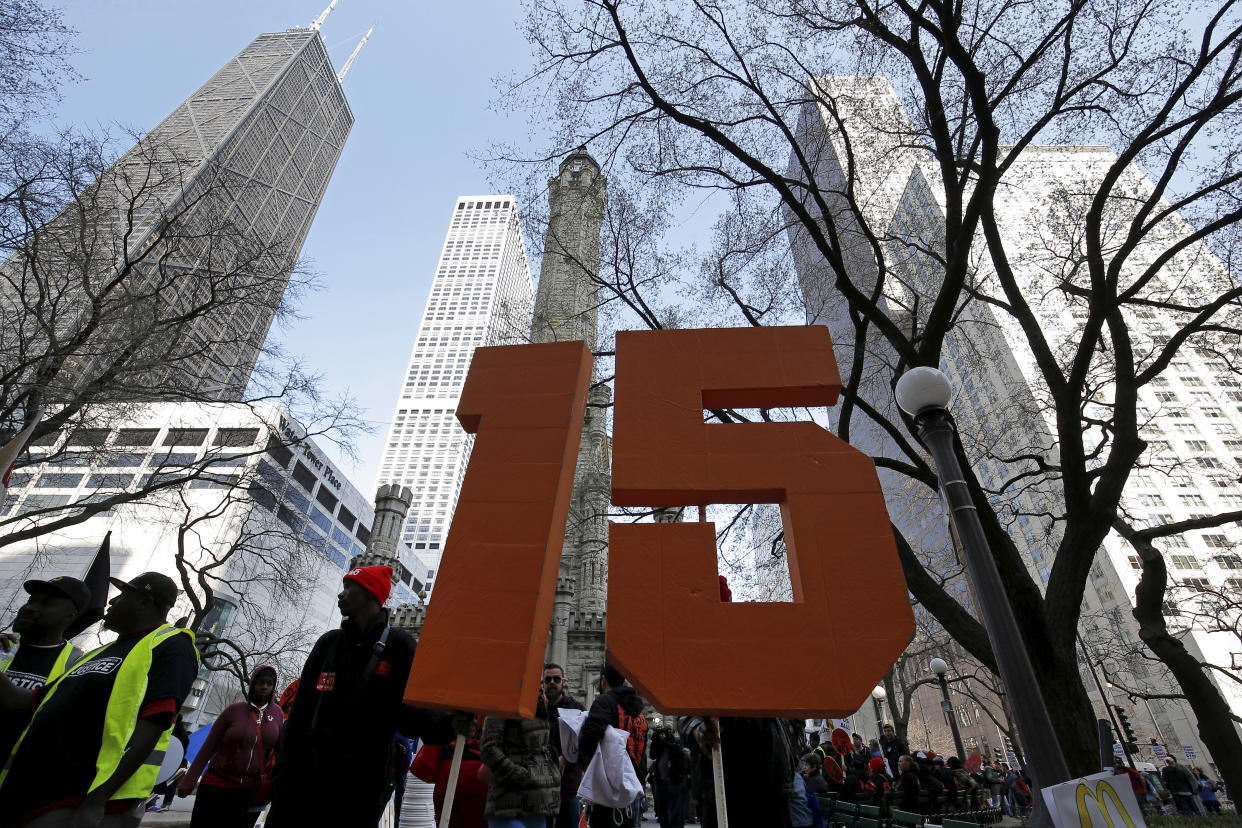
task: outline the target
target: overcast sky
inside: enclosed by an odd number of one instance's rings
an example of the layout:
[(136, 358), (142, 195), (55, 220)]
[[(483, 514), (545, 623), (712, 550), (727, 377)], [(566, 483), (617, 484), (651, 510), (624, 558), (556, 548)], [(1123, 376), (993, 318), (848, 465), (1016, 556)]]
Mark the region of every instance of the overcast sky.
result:
[[(529, 54), (519, 32), (519, 5), (511, 0), (429, 3), (416, 0), (342, 0), (321, 31), (338, 69), (373, 22), (376, 30), (343, 84), (356, 121), (303, 251), (322, 278), (325, 288), (303, 303), (304, 319), (275, 335), (324, 375), (329, 389), (350, 389), (377, 430), (362, 442), (360, 464), (341, 461), (363, 493), (370, 494), (385, 434), (456, 195), (492, 192), (484, 172), (468, 155), (495, 140), (520, 140), (527, 126), (489, 111), (495, 77), (526, 67)], [(92, 126), (118, 124), (144, 131), (152, 128), (258, 34), (309, 24), (329, 0), (73, 0), (65, 4), (67, 22), (77, 30), (80, 52), (72, 62), (87, 79), (66, 89), (55, 117), (62, 125)]]

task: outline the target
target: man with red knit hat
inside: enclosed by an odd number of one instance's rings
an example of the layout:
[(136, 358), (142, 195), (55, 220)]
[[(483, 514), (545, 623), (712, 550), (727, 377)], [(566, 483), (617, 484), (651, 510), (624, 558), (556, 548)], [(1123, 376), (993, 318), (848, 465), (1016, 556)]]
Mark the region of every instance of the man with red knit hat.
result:
[(265, 824), (270, 828), (284, 828), (322, 825), (337, 828), (375, 828), (391, 793), (391, 765), (396, 733), (441, 745), (452, 739), (452, 716), (405, 706), (401, 700), (417, 645), (407, 632), (391, 627), (385, 607), (392, 584), (392, 568), (384, 565), (353, 568), (344, 577), (337, 603), (344, 619), (340, 628), (326, 633), (315, 644), (302, 671), (275, 770), (271, 810)]

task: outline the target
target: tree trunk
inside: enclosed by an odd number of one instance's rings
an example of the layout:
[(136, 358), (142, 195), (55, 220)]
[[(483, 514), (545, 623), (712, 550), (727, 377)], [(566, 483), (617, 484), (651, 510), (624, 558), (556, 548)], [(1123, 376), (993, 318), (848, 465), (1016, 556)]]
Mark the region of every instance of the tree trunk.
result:
[(1100, 771), (1096, 726), (1097, 715), (1085, 689), (1072, 645), (1066, 648), (1051, 648), (1030, 652), (1033, 667), (1055, 731), (1069, 770), (1075, 777)]
[(1172, 673), (1196, 716), (1199, 736), (1212, 755), (1221, 778), (1232, 792), (1242, 790), (1242, 745), (1228, 705), (1198, 659), (1186, 649), (1182, 642), (1169, 633), (1163, 612), (1163, 603), (1168, 576), (1164, 558), (1149, 540), (1132, 533), (1127, 539), (1139, 553), (1142, 560), (1142, 575), (1136, 590), (1133, 616), (1140, 625), (1139, 634), (1141, 639)]

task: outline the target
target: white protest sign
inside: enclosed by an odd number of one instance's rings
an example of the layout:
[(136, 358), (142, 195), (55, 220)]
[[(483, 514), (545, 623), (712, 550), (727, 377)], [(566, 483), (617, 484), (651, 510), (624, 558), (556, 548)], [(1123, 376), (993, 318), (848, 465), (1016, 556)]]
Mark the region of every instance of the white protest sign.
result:
[(1056, 828), (1147, 828), (1127, 774), (1114, 775), (1110, 770), (1045, 788), (1042, 793)]

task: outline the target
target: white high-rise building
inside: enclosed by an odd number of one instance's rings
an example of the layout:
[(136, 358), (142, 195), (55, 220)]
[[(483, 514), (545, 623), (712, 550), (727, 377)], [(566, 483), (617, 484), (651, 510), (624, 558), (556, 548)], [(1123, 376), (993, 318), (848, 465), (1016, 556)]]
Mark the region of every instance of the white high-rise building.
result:
[[(827, 105), (807, 104), (799, 124), (799, 140), (816, 165), (816, 179), (837, 221), (846, 264), (863, 287), (875, 283), (877, 268), (870, 244), (842, 196), (851, 185), (865, 220), (883, 247), (888, 267), (882, 305), (899, 325), (926, 311), (943, 271), (933, 255), (943, 239), (944, 216), (935, 168), (889, 83), (884, 78), (827, 78), (817, 83), (849, 134), (854, 155), (850, 185), (841, 130)], [(1237, 510), (1242, 502), (1237, 480), (1242, 467), (1242, 393), (1223, 356), (1184, 347), (1166, 372), (1140, 391), (1139, 413), (1150, 468), (1133, 474), (1120, 505), (1130, 517), (1152, 523), (1165, 523)], [(946, 339), (941, 366), (955, 388), (954, 408), (966, 450), (984, 485), (996, 491), (1017, 468), (999, 459), (1035, 452), (1057, 461), (1056, 426), (1051, 409), (1041, 401), (1041, 381), (1024, 335), (1012, 318), (979, 301), (962, 310), (959, 327)], [(1057, 354), (1077, 341), (1086, 310), (1081, 300), (1051, 283), (1068, 278), (1064, 251), (1079, 208), (1117, 158), (1106, 146), (1058, 146), (1026, 148), (1000, 184), (998, 223), (1018, 277), (1041, 296), (1038, 321)], [(1135, 551), (1114, 533), (1107, 538), (1092, 569), (1083, 605), (1081, 637), (1105, 650), (1144, 652), (1131, 613), (1140, 564)], [(1178, 600), (1193, 604), (1194, 592), (1242, 590), (1242, 530), (1232, 525), (1160, 539)], [(1047, 583), (1063, 525), (1050, 519), (1060, 495), (1053, 480), (1009, 490), (999, 510), (1037, 583)], [(1150, 759), (1148, 736), (1164, 744), (1180, 760), (1208, 760), (1188, 704), (1165, 699), (1138, 706), (1119, 689), (1102, 697), (1087, 678), (1089, 693), (1101, 714), (1105, 704), (1127, 707), (1139, 737), (1141, 759)], [(791, 240), (809, 321), (826, 324), (833, 333), (839, 364), (848, 365), (853, 355), (853, 329), (829, 268), (805, 234), (795, 228)], [(952, 552), (935, 494), (903, 476), (879, 470), (893, 520), (922, 553)], [(1226, 291), (1236, 280), (1205, 244), (1195, 244), (1161, 268), (1160, 284), (1195, 302)], [(1236, 635), (1209, 632), (1173, 600), (1165, 606), (1171, 624), (1180, 623), (1182, 643), (1224, 674), (1242, 665)], [(869, 371), (859, 393), (886, 415), (895, 414), (889, 384), (897, 369), (891, 349), (874, 332), (864, 344)], [(1131, 323), (1139, 349), (1160, 347), (1181, 323), (1163, 309), (1136, 309)], [(901, 456), (890, 436), (866, 417), (853, 418), (849, 441), (872, 455)], [(1176, 689), (1168, 673), (1150, 656), (1136, 659), (1128, 683), (1140, 682), (1163, 694)], [(1119, 187), (1141, 198), (1152, 191), (1151, 181), (1132, 164)], [(1182, 218), (1172, 209), (1157, 229), (1165, 244), (1189, 232)], [(1235, 712), (1242, 712), (1242, 692), (1235, 681), (1214, 675), (1218, 687)], [(977, 262), (974, 278), (984, 292), (996, 292), (986, 257)], [(1130, 267), (1155, 260), (1139, 252)]]
[[(83, 522), (6, 544), (0, 551), (0, 605), (5, 625), (25, 599), (23, 581), (60, 575), (83, 577), (109, 531), (111, 574), (126, 581), (145, 571), (163, 572), (183, 584), (180, 565), (209, 611), (197, 628), (230, 639), (242, 650), (278, 667), (284, 682), (296, 676), (315, 637), (340, 623), (336, 600), (344, 573), (370, 546), (374, 512), (373, 504), (325, 454), (300, 423), (275, 402), (248, 403), (143, 403), (118, 407), (114, 417), (97, 416), (90, 427), (54, 435), (29, 448), (32, 462), (13, 475), (0, 515), (13, 518), (12, 532), (64, 516), (50, 509), (107, 498), (162, 476), (193, 479), (98, 513)], [(402, 546), (395, 553), (392, 604), (412, 603), (422, 587), (414, 554)], [(204, 674), (214, 689), (200, 710), (206, 721), (233, 698), (237, 683)], [(169, 618), (191, 617), (197, 608), (185, 591)], [(87, 650), (108, 637), (96, 625), (76, 640)]]
[(460, 196), (456, 202), (430, 292), (394, 412), (376, 485), (401, 484), (415, 493), (402, 536), (429, 565), (429, 581), (434, 579), (473, 443), (455, 418), (454, 414), (475, 347), (527, 342), (533, 297), (533, 281), (521, 232), (515, 198), (509, 195)]

